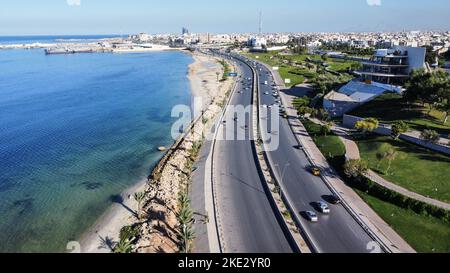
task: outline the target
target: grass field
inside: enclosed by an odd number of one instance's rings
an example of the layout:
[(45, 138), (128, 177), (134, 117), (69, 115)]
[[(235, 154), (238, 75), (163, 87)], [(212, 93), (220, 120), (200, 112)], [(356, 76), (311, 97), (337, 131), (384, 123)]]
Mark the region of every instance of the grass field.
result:
[[(387, 180), (403, 187), (417, 193), (449, 203), (450, 203), (450, 157), (436, 153), (401, 140), (396, 141), (390, 137), (378, 136), (371, 136), (358, 141), (361, 157), (369, 161), (370, 168), (378, 173)], [(391, 168), (388, 174), (385, 173), (389, 164), (387, 160), (379, 162), (376, 155), (378, 151), (385, 151), (390, 148), (397, 152), (396, 158), (392, 161)]]
[(357, 190), (359, 195), (363, 198), (365, 202), (369, 204), (379, 216), (383, 218), (388, 224), (418, 252), (427, 253), (450, 253), (450, 225), (448, 222), (428, 216), (419, 215), (409, 210), (404, 209), (387, 202), (382, 201), (374, 197)]
[[(430, 216), (421, 215), (417, 214), (410, 210), (401, 208), (388, 202), (383, 201), (375, 197), (355, 189), (355, 190), (374, 211), (382, 218), (403, 238), (417, 251), (423, 253), (450, 253), (450, 223)], [(345, 147), (338, 137), (333, 135), (323, 136), (320, 132), (320, 126), (315, 124), (310, 121), (301, 121), (303, 123), (324, 155), (327, 155), (329, 162), (337, 169), (342, 162), (337, 159), (345, 154)], [(412, 170), (420, 170), (426, 163), (421, 163), (418, 168), (409, 167), (403, 167), (402, 171), (409, 176), (414, 176)], [(417, 176), (416, 181), (422, 181), (422, 174)], [(440, 181), (445, 181), (449, 175), (441, 177)], [(414, 157), (421, 155), (419, 151), (413, 153)], [(447, 160), (447, 168), (443, 170), (448, 172), (450, 169)], [(428, 151), (422, 151), (422, 156), (427, 155)], [(407, 164), (418, 164), (414, 159), (412, 162)], [(443, 183), (449, 188), (448, 181)], [(370, 162), (371, 166), (375, 161), (371, 160)], [(433, 172), (428, 172), (428, 175), (433, 175)], [(406, 158), (406, 162), (412, 159)], [(391, 140), (387, 137), (386, 141)], [(368, 139), (366, 142), (371, 143)], [(419, 160), (427, 160), (420, 158)]]
[(328, 159), (344, 156), (346, 152), (345, 150), (345, 146), (339, 138), (339, 137), (332, 134), (328, 134), (327, 136), (323, 135), (320, 130), (321, 126), (314, 123), (308, 120), (301, 120), (310, 135), (324, 156)]
[[(290, 79), (291, 83), (286, 86), (291, 87), (316, 78), (317, 75), (316, 68), (321, 65), (316, 63), (313, 64), (307, 61), (307, 59), (314, 61), (327, 62), (330, 70), (337, 72), (345, 72), (356, 62), (352, 61), (343, 60), (327, 58), (325, 59), (318, 55), (301, 54), (291, 55), (282, 55), (278, 52), (268, 52), (266, 53), (249, 53), (245, 55), (251, 58), (256, 59), (272, 67), (279, 67), (279, 72), (283, 80)], [(308, 65), (312, 65), (309, 69)]]
[(363, 117), (373, 117), (378, 119), (383, 123), (391, 123), (402, 120), (410, 124), (411, 128), (417, 130), (422, 131), (428, 128), (435, 130), (446, 136), (450, 134), (450, 120), (443, 124), (444, 114), (445, 113), (433, 110), (428, 116), (428, 108), (417, 105), (406, 105), (402, 99), (402, 96), (397, 94), (384, 94), (376, 99), (356, 109), (348, 114)]
[[(450, 223), (430, 216), (416, 214), (412, 210), (404, 209), (355, 189), (355, 190), (374, 211), (382, 218), (403, 238), (417, 251), (423, 253), (450, 253)], [(437, 164), (440, 171), (445, 171), (438, 176), (444, 175), (436, 183), (442, 183), (448, 190), (450, 181), (445, 182), (450, 175), (450, 167), (448, 157), (443, 163), (435, 162), (428, 157), (435, 155), (425, 150), (415, 147), (409, 147), (410, 144), (401, 142), (392, 144), (400, 150), (409, 148), (408, 155), (414, 159), (408, 158), (403, 158), (405, 162), (398, 162), (399, 166), (395, 165), (395, 169), (399, 168), (402, 174), (413, 178), (417, 185), (423, 181), (423, 174), (418, 175), (410, 170), (419, 170), (430, 167), (428, 164)], [(336, 169), (341, 168), (342, 162), (338, 159), (345, 154), (345, 147), (338, 137), (333, 135), (323, 136), (320, 132), (320, 126), (308, 120), (302, 122), (323, 154), (327, 156), (329, 161)], [(425, 180), (432, 183), (436, 182), (432, 177), (437, 174), (426, 170)], [(367, 140), (361, 145), (373, 148), (379, 144), (374, 144), (369, 140)], [(378, 139), (384, 142), (391, 143), (392, 138)], [(376, 161), (369, 156), (371, 166), (376, 165)], [(411, 164), (416, 164), (419, 168), (408, 166)], [(398, 159), (400, 159), (405, 155), (399, 155)], [(407, 164), (403, 168), (401, 164)], [(394, 170), (394, 161), (392, 167)]]

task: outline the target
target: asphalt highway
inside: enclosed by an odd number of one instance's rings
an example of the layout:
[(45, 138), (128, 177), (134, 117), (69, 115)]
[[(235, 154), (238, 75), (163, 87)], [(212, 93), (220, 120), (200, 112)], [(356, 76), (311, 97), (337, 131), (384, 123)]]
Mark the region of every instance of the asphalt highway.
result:
[[(236, 114), (230, 111), (225, 115), (226, 124), (222, 121), (218, 139), (225, 139), (217, 141), (214, 149), (213, 170), (216, 183), (218, 216), (220, 223), (224, 249), (226, 253), (286, 253), (293, 252), (293, 248), (286, 235), (265, 190), (259, 169), (256, 163), (256, 156), (251, 138), (252, 131), (251, 110), (246, 116), (235, 121)], [(241, 106), (246, 107), (252, 105), (253, 72), (245, 63), (237, 61), (240, 68), (239, 82), (235, 93), (231, 100), (230, 106)], [(236, 138), (236, 134), (230, 140), (230, 132), (232, 128), (240, 132), (240, 136), (245, 135), (245, 139)]]
[[(274, 137), (278, 136), (280, 145), (275, 151), (269, 153), (269, 158), (279, 181), (283, 186), (286, 194), (292, 202), (292, 206), (294, 207), (303, 227), (310, 236), (318, 252), (333, 253), (369, 253), (368, 244), (373, 241), (371, 238), (342, 205), (335, 205), (329, 204), (331, 211), (330, 215), (321, 214), (317, 209), (316, 203), (319, 201), (327, 202), (327, 196), (332, 195), (332, 193), (321, 178), (313, 175), (310, 170), (311, 167), (305, 153), (298, 147), (298, 143), (290, 127), (287, 119), (280, 117), (280, 128), (271, 128), (266, 122), (262, 121), (263, 133), (267, 137), (269, 136)], [(257, 69), (260, 79), (260, 101), (261, 105), (272, 105), (280, 98), (276, 98), (271, 94), (278, 91), (271, 72), (263, 65), (257, 65)], [(314, 211), (318, 216), (318, 223), (311, 223), (304, 215), (304, 211)], [(270, 110), (270, 114), (279, 115), (278, 111)]]

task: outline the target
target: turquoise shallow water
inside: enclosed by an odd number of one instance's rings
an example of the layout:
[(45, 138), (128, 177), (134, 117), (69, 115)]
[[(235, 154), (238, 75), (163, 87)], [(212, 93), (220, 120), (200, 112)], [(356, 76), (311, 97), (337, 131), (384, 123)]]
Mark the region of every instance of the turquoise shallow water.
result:
[(190, 87), (187, 77), (188, 64), (192, 62), (192, 57), (180, 52), (166, 52), (146, 54), (91, 54), (46, 56), (42, 50), (5, 50), (0, 52), (0, 252), (63, 252), (67, 242), (78, 238), (112, 203), (111, 198), (147, 176), (150, 170), (162, 156), (156, 148), (162, 145), (169, 146), (173, 141), (169, 132), (174, 119), (169, 116), (174, 105), (190, 103)]

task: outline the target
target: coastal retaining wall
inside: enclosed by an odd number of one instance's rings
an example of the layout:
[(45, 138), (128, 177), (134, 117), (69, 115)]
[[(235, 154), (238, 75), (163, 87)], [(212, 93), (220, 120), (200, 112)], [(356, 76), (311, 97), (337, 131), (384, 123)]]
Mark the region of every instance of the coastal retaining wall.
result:
[[(411, 143), (415, 144), (434, 151), (448, 155), (450, 155), (450, 147), (444, 145), (427, 142), (419, 138), (404, 134), (400, 135), (400, 139), (404, 140)], [(358, 121), (364, 120), (364, 118), (348, 115), (344, 115), (343, 120), (343, 125), (344, 127), (353, 129)], [(392, 135), (392, 130), (386, 125), (382, 124), (381, 126), (377, 128), (374, 132), (380, 135), (388, 136)]]

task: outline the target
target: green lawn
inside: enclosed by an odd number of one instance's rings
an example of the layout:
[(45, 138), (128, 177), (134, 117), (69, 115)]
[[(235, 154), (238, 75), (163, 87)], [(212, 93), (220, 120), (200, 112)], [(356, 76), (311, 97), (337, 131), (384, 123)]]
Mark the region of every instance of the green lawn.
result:
[(428, 108), (417, 105), (411, 105), (409, 106), (404, 103), (401, 95), (395, 94), (384, 94), (376, 99), (356, 109), (348, 114), (363, 117), (373, 117), (378, 119), (383, 123), (391, 123), (402, 120), (410, 124), (411, 128), (417, 130), (422, 131), (428, 128), (435, 130), (446, 136), (450, 134), (450, 120), (443, 124), (444, 117), (444, 113), (437, 111), (432, 111), (428, 116)]
[(409, 210), (398, 207), (392, 204), (378, 199), (360, 191), (357, 191), (360, 196), (371, 206), (378, 215), (382, 218), (403, 238), (417, 251), (423, 253), (430, 253), (434, 252), (439, 253), (450, 253), (450, 225), (448, 222), (427, 216), (419, 215)]
[[(417, 193), (449, 203), (450, 203), (450, 157), (436, 153), (401, 140), (396, 141), (389, 137), (379, 136), (371, 136), (362, 140), (358, 140), (358, 144), (362, 158), (368, 160), (372, 170), (376, 171), (387, 180), (403, 187)], [(391, 169), (388, 174), (384, 174), (388, 167), (388, 162), (386, 161), (379, 163), (376, 157), (377, 152), (381, 150), (384, 151), (390, 148), (394, 149), (397, 153), (397, 157), (392, 162)]]
[[(443, 253), (450, 253), (450, 224), (444, 220), (440, 220), (436, 218), (417, 214), (410, 210), (401, 208), (355, 189), (355, 190), (374, 210), (382, 218), (403, 238), (418, 252), (428, 253), (432, 252)], [(408, 156), (405, 163), (398, 162), (399, 165), (406, 164), (408, 167), (398, 167), (393, 165), (392, 169), (400, 168), (401, 172), (408, 176), (414, 176), (412, 170), (420, 170), (428, 164), (435, 166), (440, 165), (439, 169), (447, 174), (441, 174), (437, 184), (444, 184), (447, 189), (450, 189), (449, 181), (441, 183), (448, 177), (450, 177), (449, 158), (439, 155), (435, 155), (440, 159), (444, 159), (444, 162), (434, 162), (431, 158), (434, 154), (406, 143), (400, 141), (399, 144), (393, 142), (393, 147), (398, 147), (399, 153), (404, 153), (402, 149), (408, 149)], [(333, 135), (323, 136), (320, 132), (320, 126), (308, 120), (302, 120), (302, 122), (323, 154), (327, 156), (330, 163), (338, 170), (342, 167), (342, 161), (338, 159), (345, 155), (345, 146), (338, 137)], [(361, 142), (363, 147), (376, 147), (377, 143), (373, 144), (370, 140), (366, 140)], [(391, 143), (391, 138), (378, 137), (372, 140), (383, 142)], [(422, 172), (414, 181), (424, 181)], [(376, 161), (369, 157), (371, 166), (376, 165)], [(426, 172), (425, 176), (429, 175), (433, 176), (437, 174), (431, 172)], [(397, 157), (401, 160), (404, 154)], [(416, 167), (408, 166), (414, 163)]]
[[(308, 62), (307, 59), (315, 61), (326, 61), (329, 65), (329, 69), (338, 72), (345, 72), (355, 62), (353, 61), (334, 59), (328, 58), (324, 60), (318, 55), (301, 54), (289, 55), (284, 55), (279, 52), (269, 52), (265, 53), (247, 53), (245, 55), (251, 58), (256, 59), (273, 67), (279, 67), (279, 73), (283, 80), (287, 79), (291, 79), (291, 84), (286, 85), (290, 87), (315, 79), (317, 76), (316, 68), (321, 65), (315, 63), (313, 64)], [(312, 69), (307, 67), (312, 64)], [(286, 61), (292, 62), (290, 64), (284, 62)]]
[(346, 155), (345, 146), (339, 138), (339, 137), (332, 134), (328, 134), (327, 136), (323, 135), (320, 131), (320, 126), (308, 120), (301, 120), (310, 135), (313, 139), (315, 143), (321, 151), (323, 155), (329, 159), (340, 157)]

